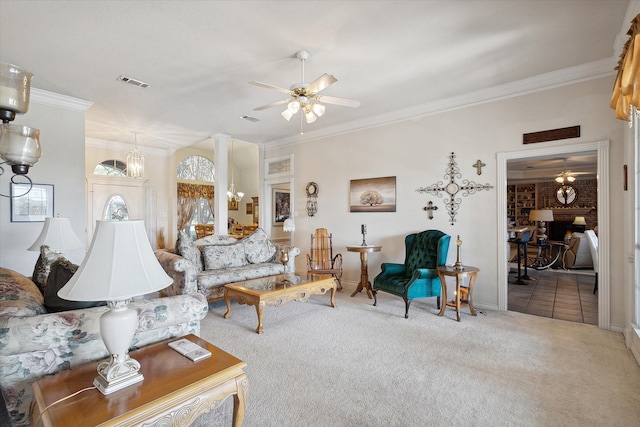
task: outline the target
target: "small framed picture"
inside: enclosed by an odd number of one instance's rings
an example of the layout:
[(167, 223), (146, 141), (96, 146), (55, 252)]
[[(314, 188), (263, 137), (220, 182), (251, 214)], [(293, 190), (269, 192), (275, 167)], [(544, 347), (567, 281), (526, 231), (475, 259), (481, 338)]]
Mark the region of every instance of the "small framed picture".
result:
[(350, 180), (350, 212), (396, 212), (396, 176), (388, 177)]
[(274, 187), (272, 200), (273, 204), (273, 226), (282, 226), (284, 222), (290, 215), (290, 190), (286, 189), (275, 189)]
[(54, 185), (45, 184), (11, 183), (11, 222), (43, 222), (45, 218), (54, 216)]
[(252, 214), (253, 212), (253, 203), (246, 203), (246, 214)]
[(238, 201), (232, 199), (228, 201), (228, 210), (238, 211)]

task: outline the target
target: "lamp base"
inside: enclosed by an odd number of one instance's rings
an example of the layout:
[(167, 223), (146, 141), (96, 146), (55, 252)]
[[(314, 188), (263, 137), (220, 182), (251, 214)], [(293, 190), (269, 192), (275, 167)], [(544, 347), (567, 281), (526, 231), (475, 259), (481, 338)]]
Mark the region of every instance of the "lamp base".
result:
[(113, 356), (110, 361), (101, 362), (98, 366), (98, 374), (93, 383), (99, 391), (106, 395), (144, 380), (144, 376), (139, 372), (140, 364), (134, 359), (127, 357), (124, 362), (117, 362)]

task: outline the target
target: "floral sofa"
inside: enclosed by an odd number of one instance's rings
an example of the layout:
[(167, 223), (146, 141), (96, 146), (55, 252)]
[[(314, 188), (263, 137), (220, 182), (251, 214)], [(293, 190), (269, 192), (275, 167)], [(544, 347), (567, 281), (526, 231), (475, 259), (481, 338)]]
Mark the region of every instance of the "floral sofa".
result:
[[(48, 313), (42, 292), (32, 280), (14, 271), (0, 267), (0, 386), (13, 426), (29, 426), (29, 410), (33, 395), (31, 384), (42, 376), (69, 369), (86, 362), (102, 359), (108, 356), (99, 332), (99, 318), (108, 308), (103, 306)], [(200, 321), (208, 312), (207, 302), (201, 293), (168, 298), (138, 299), (129, 304), (138, 311), (139, 321), (136, 334), (132, 343), (132, 348), (138, 348), (158, 341), (191, 333), (200, 334)]]
[[(176, 295), (197, 292), (204, 294), (209, 302), (224, 298), (224, 285), (229, 283), (286, 273), (295, 272), (295, 256), (300, 254), (299, 248), (286, 246), (279, 247), (270, 240), (263, 229), (257, 228), (253, 233), (239, 240), (223, 235), (208, 236), (194, 241), (184, 232), (180, 232), (175, 249), (157, 249), (155, 254), (166, 273), (174, 279), (174, 284), (162, 291), (162, 295)], [(289, 257), (285, 267), (280, 261), (280, 254), (283, 250), (288, 252)]]

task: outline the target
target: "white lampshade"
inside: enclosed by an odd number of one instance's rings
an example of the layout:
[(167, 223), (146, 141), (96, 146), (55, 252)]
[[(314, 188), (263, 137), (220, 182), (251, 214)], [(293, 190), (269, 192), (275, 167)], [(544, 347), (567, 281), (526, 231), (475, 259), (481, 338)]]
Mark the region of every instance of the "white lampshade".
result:
[(292, 218), (288, 218), (284, 221), (283, 226), (283, 231), (286, 232), (291, 232), (295, 231), (295, 223), (293, 219)]
[(549, 209), (544, 209), (546, 210), (531, 210), (529, 216), (529, 220), (534, 221), (546, 221), (546, 222), (554, 220), (553, 215), (553, 211)]
[(293, 101), (289, 103), (287, 109), (293, 114), (297, 113), (299, 111), (300, 107), (300, 103), (297, 101)]
[(33, 244), (27, 249), (30, 251), (39, 251), (42, 245), (47, 245), (52, 251), (59, 251), (82, 248), (84, 245), (78, 238), (72, 229), (69, 218), (51, 217), (45, 219), (44, 225), (40, 234)]
[(316, 121), (317, 117), (315, 115), (312, 111), (307, 111), (309, 112), (305, 112), (305, 118), (307, 123), (310, 124)]
[(171, 284), (173, 280), (165, 272), (159, 263), (150, 245), (142, 220), (132, 220), (128, 221), (97, 221), (94, 235), (87, 254), (77, 271), (63, 288), (57, 294), (62, 298), (74, 301), (115, 301), (128, 299), (160, 290)]

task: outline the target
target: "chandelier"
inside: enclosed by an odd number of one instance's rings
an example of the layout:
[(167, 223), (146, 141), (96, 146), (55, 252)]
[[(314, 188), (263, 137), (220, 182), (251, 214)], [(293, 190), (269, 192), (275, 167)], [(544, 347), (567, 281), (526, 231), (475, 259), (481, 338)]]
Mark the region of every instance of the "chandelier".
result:
[(137, 149), (137, 132), (134, 135), (135, 142), (134, 146), (134, 150), (127, 153), (126, 161), (127, 163), (127, 176), (130, 177), (139, 178), (144, 177), (144, 165), (145, 161), (144, 154)]
[(231, 202), (237, 203), (243, 198), (244, 194), (243, 192), (238, 192), (235, 187), (234, 180), (233, 168), (234, 148), (234, 140), (232, 140), (231, 161), (231, 183), (229, 188), (227, 192), (228, 200)]
[(564, 160), (564, 167), (562, 173), (558, 175), (555, 179), (555, 181), (561, 184), (570, 183), (574, 182), (576, 180), (575, 176), (572, 175), (570, 171), (567, 171), (566, 166), (566, 159), (562, 159)]

